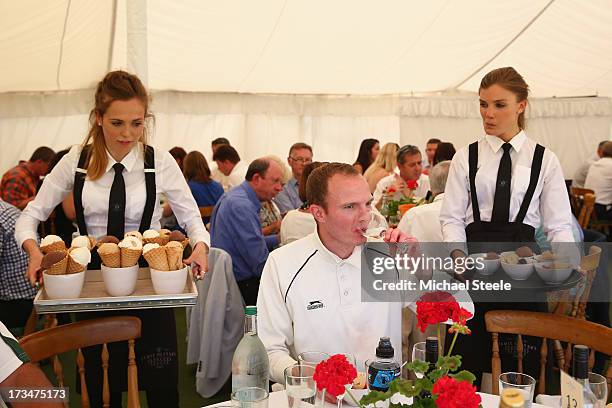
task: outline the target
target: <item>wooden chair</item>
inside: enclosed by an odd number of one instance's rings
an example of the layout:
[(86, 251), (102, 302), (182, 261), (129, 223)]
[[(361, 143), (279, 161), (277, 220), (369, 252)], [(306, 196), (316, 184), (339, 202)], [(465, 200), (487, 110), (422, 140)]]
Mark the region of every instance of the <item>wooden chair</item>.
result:
[(85, 378), (84, 359), (81, 348), (103, 344), (101, 359), (103, 371), (103, 406), (108, 408), (110, 401), (110, 392), (108, 376), (109, 357), (107, 343), (122, 341), (128, 341), (129, 350), (128, 361), (128, 408), (140, 408), (138, 389), (137, 371), (134, 348), (135, 340), (141, 336), (141, 323), (139, 318), (127, 316), (119, 316), (87, 320), (42, 330), (24, 337), (20, 340), (20, 344), (33, 363), (53, 357), (53, 369), (60, 387), (64, 386), (63, 370), (57, 355), (69, 351), (78, 349), (76, 358), (81, 387), (81, 397), (82, 407), (90, 407)]
[(582, 207), (581, 207), (577, 218), (578, 222), (583, 229), (588, 229), (591, 222), (592, 215), (594, 210), (595, 202), (595, 195), (590, 193), (582, 195)]
[(573, 213), (578, 218), (583, 205), (584, 197), (587, 194), (595, 194), (592, 189), (588, 189), (575, 187), (570, 187), (570, 202)]
[(203, 218), (206, 218), (211, 216), (214, 208), (214, 206), (207, 206), (203, 207), (199, 207), (200, 216)]
[[(537, 393), (541, 394), (545, 393), (545, 370), (548, 352), (547, 338), (575, 344), (582, 344), (587, 346), (592, 350), (589, 365), (591, 369), (594, 359), (594, 351), (598, 351), (612, 357), (612, 329), (598, 324), (575, 318), (546, 313), (504, 310), (497, 310), (485, 313), (486, 330), (492, 334), (492, 362), (493, 394), (499, 394), (499, 384), (497, 379), (501, 373), (501, 361), (499, 351), (499, 333), (512, 334), (518, 334), (518, 370), (522, 373), (522, 335), (538, 337), (543, 338), (540, 354), (540, 370), (537, 388)], [(612, 383), (612, 362), (610, 358), (606, 375), (609, 391)]]

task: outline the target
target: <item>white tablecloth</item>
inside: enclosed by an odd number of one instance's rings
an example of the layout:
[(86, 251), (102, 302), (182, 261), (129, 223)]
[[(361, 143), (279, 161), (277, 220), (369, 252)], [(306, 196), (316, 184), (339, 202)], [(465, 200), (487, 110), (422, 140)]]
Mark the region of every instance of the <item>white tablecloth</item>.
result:
[[(288, 408), (288, 400), (285, 391), (271, 392), (270, 395), (268, 405), (269, 408)], [(499, 396), (483, 393), (479, 393), (482, 399), (482, 408), (498, 408), (499, 402)], [(208, 408), (213, 408), (230, 407), (231, 403), (228, 401), (208, 406)], [(532, 408), (547, 408), (543, 405), (532, 403)], [(345, 402), (343, 405), (346, 408), (350, 408), (351, 406)], [(336, 406), (331, 404), (327, 404), (330, 408)]]

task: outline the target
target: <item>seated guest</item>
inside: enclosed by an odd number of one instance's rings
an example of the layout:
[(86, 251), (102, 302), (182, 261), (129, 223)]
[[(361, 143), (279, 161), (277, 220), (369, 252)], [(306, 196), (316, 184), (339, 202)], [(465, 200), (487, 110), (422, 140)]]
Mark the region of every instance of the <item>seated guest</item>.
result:
[(6, 323), (9, 328), (24, 327), (32, 310), (34, 298), (37, 292), (36, 288), (31, 285), (25, 276), (28, 266), (28, 256), (15, 241), (15, 224), (21, 213), (17, 208), (0, 199), (0, 320)]
[(434, 159), (435, 153), (441, 142), (441, 140), (436, 138), (432, 138), (427, 141), (425, 152), (426, 156), (422, 163), (423, 173), (427, 175), (431, 167), (435, 166)]
[(378, 140), (372, 138), (368, 138), (363, 140), (360, 146), (357, 159), (353, 165), (360, 174), (363, 174), (368, 167), (373, 163), (377, 156), (380, 150), (380, 145)]
[[(15, 338), (0, 320), (0, 387), (6, 390), (22, 388), (39, 389), (51, 389), (53, 386), (44, 373), (39, 367), (29, 362), (30, 360), (21, 347)], [(26, 402), (18, 403), (14, 406), (24, 407), (51, 408), (62, 408), (64, 405), (60, 402), (44, 402), (44, 399), (39, 401), (30, 403)]]
[(375, 191), (377, 183), (383, 178), (393, 173), (396, 167), (396, 156), (399, 146), (397, 143), (388, 143), (384, 145), (374, 161), (365, 171), (364, 176), (368, 184), (371, 194)]
[(219, 173), (217, 181), (221, 183), (225, 191), (229, 191), (233, 187), (240, 185), (244, 181), (247, 170), (247, 166), (243, 164), (237, 151), (232, 146), (226, 145), (220, 145), (215, 151), (212, 160), (216, 162)]
[(438, 144), (433, 160), (431, 167), (432, 167), (443, 161), (452, 160), (456, 151), (453, 144), (448, 142), (442, 142)]
[(590, 167), (593, 163), (599, 160), (603, 155), (603, 146), (608, 141), (603, 141), (598, 144), (597, 152), (592, 155), (577, 169), (574, 175), (572, 182), (572, 187), (584, 188), (584, 184)]
[(585, 182), (585, 188), (592, 189), (595, 193), (595, 214), (598, 220), (604, 221), (608, 221), (612, 220), (612, 141), (608, 141), (602, 147), (602, 157), (590, 166)]
[[(401, 350), (402, 339), (401, 334), (402, 302), (361, 302), (361, 251), (366, 239), (362, 234), (371, 219), (371, 194), (364, 178), (350, 164), (330, 163), (317, 168), (308, 177), (306, 189), (311, 212), (316, 220), (317, 230), (311, 234), (271, 252), (264, 268), (258, 300), (258, 333), (268, 353), (271, 380), (284, 383), (283, 373), (285, 368), (295, 363), (299, 353), (306, 351), (347, 352), (355, 355), (358, 367), (363, 367), (366, 359), (371, 358), (381, 336), (389, 336), (396, 350)], [(400, 231), (388, 229), (385, 236), (386, 242), (408, 242), (413, 240)], [(311, 311), (306, 306), (315, 302), (321, 305)]]
[(298, 190), (298, 184), (305, 166), (312, 162), (313, 153), (310, 145), (301, 142), (293, 144), (290, 148), (287, 160), (288, 163), (291, 168), (293, 177), (287, 182), (281, 191), (274, 200), (283, 216), (289, 211), (300, 207), (302, 203), (299, 197)]
[(220, 137), (213, 140), (212, 139), (211, 145), (211, 149), (214, 156), (214, 154), (218, 148), (219, 147), (223, 145), (231, 145), (231, 144), (228, 139), (223, 137)]
[[(203, 154), (198, 151), (193, 151), (186, 155), (184, 162), (183, 174), (198, 206), (199, 207), (205, 207), (214, 206), (224, 193), (223, 186), (210, 178), (210, 170), (206, 159)], [(164, 207), (163, 214), (164, 218), (169, 216), (173, 213), (168, 202)], [(203, 217), (204, 224), (209, 223), (210, 217)]]
[(281, 181), (282, 173), (280, 166), (274, 161), (268, 158), (261, 158), (253, 161), (248, 168), (245, 181), (222, 196), (217, 203), (213, 212), (210, 223), (211, 246), (225, 250), (232, 257), (233, 271), (240, 290), (246, 304), (251, 305), (256, 303), (261, 272), (268, 257), (269, 251), (278, 245), (278, 235), (263, 235), (259, 219), (259, 213), (262, 202), (271, 200), (281, 191), (282, 185)]
[(429, 175), (430, 186), (434, 199), (432, 203), (414, 207), (405, 213), (399, 223), (398, 228), (407, 234), (413, 236), (421, 242), (443, 242), (442, 230), (439, 221), (439, 217), (444, 197), (444, 192), (451, 161), (443, 161), (432, 168)]
[(4, 174), (0, 183), (0, 192), (1, 198), (5, 201), (21, 210), (25, 208), (27, 204), (35, 198), (40, 179), (48, 173), (49, 163), (53, 158), (55, 154), (53, 150), (47, 147), (39, 147), (34, 152), (28, 161), (19, 163), (16, 167), (10, 169)]
[[(394, 173), (380, 180), (377, 185), (373, 196), (376, 207), (380, 208), (383, 195), (389, 187), (394, 186), (396, 190), (402, 192), (405, 197), (426, 197), (429, 190), (429, 180), (427, 176), (422, 174), (422, 158), (418, 147), (411, 145), (405, 145), (397, 151), (397, 166), (399, 174)], [(416, 189), (409, 188), (410, 182), (416, 182)]]
[(183, 170), (183, 166), (184, 160), (187, 154), (187, 152), (181, 147), (176, 146), (169, 150), (169, 152), (171, 155), (175, 160), (179, 166), (182, 172)]

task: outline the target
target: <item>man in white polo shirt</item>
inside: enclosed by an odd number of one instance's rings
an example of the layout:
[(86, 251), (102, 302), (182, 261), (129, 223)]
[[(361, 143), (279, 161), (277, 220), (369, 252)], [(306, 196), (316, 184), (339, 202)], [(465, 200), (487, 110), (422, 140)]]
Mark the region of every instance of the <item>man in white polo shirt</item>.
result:
[[(365, 360), (373, 357), (380, 337), (389, 336), (395, 349), (397, 359), (401, 358), (401, 332), (402, 302), (378, 302), (366, 303), (361, 301), (361, 251), (366, 239), (363, 235), (370, 221), (372, 199), (367, 182), (350, 164), (331, 163), (315, 169), (309, 176), (306, 189), (311, 212), (317, 223), (317, 231), (270, 253), (263, 271), (258, 299), (258, 333), (267, 350), (270, 361), (270, 374), (273, 381), (284, 383), (283, 373), (285, 368), (295, 363), (298, 354), (305, 351), (320, 351), (330, 353), (350, 353), (355, 354), (358, 370), (363, 372)], [(414, 240), (397, 229), (388, 229), (383, 240), (387, 242), (409, 242)]]

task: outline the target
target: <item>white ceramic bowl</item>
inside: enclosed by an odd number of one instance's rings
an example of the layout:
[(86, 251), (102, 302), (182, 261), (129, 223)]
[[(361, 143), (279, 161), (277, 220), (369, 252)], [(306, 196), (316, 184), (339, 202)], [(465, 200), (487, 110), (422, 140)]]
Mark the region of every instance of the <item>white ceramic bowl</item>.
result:
[(159, 294), (178, 294), (183, 293), (187, 280), (188, 270), (188, 266), (175, 271), (161, 271), (150, 268), (151, 279), (156, 293)]
[(494, 259), (485, 259), (487, 253), (477, 253), (473, 254), (470, 254), (469, 257), (475, 260), (477, 258), (482, 258), (482, 262), (484, 265), (484, 269), (479, 269), (477, 265), (476, 265), (475, 269), (479, 274), (484, 276), (493, 275), (498, 269), (500, 265), (500, 258)]
[(527, 280), (531, 276), (534, 271), (534, 266), (535, 260), (532, 258), (519, 258), (524, 260), (528, 263), (524, 264), (511, 264), (501, 261), (500, 264), (502, 268), (506, 273), (509, 277), (515, 280)]
[(550, 284), (558, 284), (564, 282), (571, 274), (573, 269), (570, 265), (568, 268), (563, 268), (555, 269), (545, 267), (550, 266), (554, 263), (552, 262), (542, 262), (535, 264), (535, 269), (538, 275), (545, 283)]
[(44, 288), (48, 298), (51, 299), (73, 299), (79, 297), (84, 283), (85, 271), (76, 273), (61, 275), (51, 275), (43, 272)]
[(105, 288), (109, 295), (114, 296), (125, 296), (130, 295), (134, 292), (138, 275), (139, 265), (137, 264), (131, 267), (115, 268), (107, 267), (103, 264), (101, 267)]

